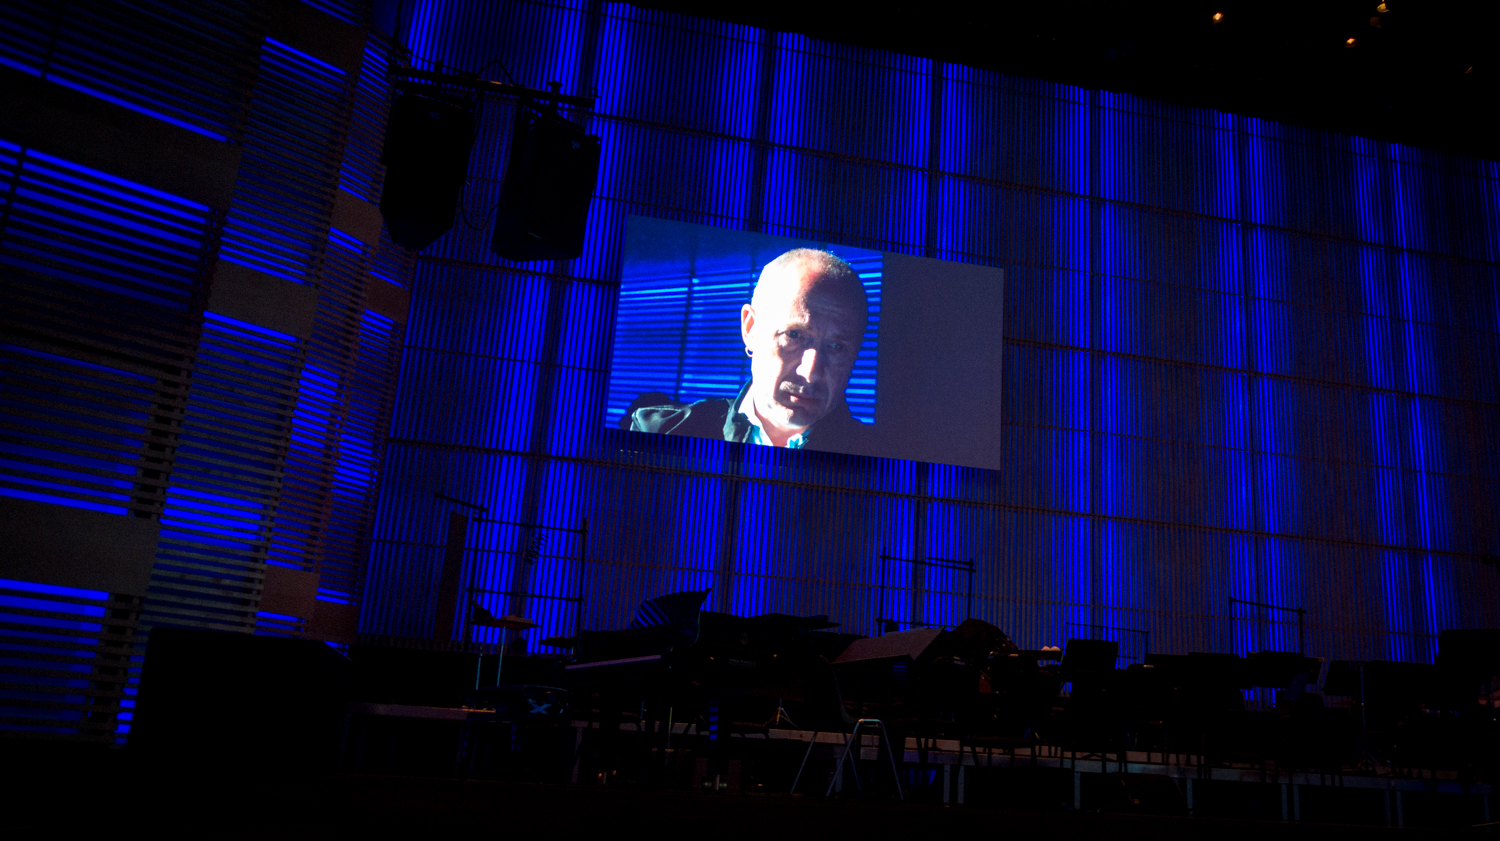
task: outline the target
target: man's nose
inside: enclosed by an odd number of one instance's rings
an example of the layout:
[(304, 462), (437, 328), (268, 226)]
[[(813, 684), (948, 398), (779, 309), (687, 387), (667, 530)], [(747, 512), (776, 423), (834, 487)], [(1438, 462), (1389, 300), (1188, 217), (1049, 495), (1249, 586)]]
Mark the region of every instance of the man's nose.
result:
[(810, 348), (803, 351), (796, 370), (799, 376), (809, 383), (819, 381), (828, 364), (827, 355), (822, 353), (817, 348)]

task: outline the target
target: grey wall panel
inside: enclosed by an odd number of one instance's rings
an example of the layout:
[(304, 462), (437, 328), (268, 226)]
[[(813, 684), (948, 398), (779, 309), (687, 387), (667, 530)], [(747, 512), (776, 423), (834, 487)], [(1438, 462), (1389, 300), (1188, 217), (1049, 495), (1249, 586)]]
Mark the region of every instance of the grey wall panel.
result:
[(207, 308), (215, 312), (302, 339), (310, 338), (313, 329), (317, 303), (317, 290), (313, 287), (288, 281), (236, 263), (221, 262), (215, 267)]
[(137, 596), (145, 595), (155, 557), (160, 523), (151, 519), (117, 515), (21, 499), (0, 497), (0, 577), (66, 587)]
[(228, 207), (237, 175), (240, 155), (237, 148), (65, 86), (37, 78), (10, 67), (0, 66), (0, 137), (223, 210)]
[[(1001, 469), (1001, 409), (1004, 296), (1004, 272), (977, 266), (960, 266), (925, 258), (890, 253), (885, 258), (882, 310), (882, 373), (877, 414), (882, 424), (920, 432), (907, 440), (883, 442), (884, 447), (865, 454), (895, 456), (921, 461), (951, 461), (972, 467), (994, 470)], [(955, 412), (933, 412), (935, 406), (953, 405)]]

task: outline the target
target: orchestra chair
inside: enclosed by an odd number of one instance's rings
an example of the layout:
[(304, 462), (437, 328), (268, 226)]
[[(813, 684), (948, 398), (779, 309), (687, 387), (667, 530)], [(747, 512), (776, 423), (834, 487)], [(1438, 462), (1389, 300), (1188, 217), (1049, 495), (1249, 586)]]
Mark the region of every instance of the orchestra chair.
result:
[(836, 732), (849, 734), (824, 797), (831, 795), (841, 776), (845, 760), (850, 761), (857, 791), (863, 792), (857, 769), (857, 756), (850, 760), (850, 754), (857, 744), (861, 729), (879, 729), (882, 744), (886, 747), (898, 800), (904, 800), (899, 773), (896, 767), (893, 747), (883, 722), (872, 718), (857, 718), (850, 714), (844, 702), (836, 674), (826, 659), (819, 657), (822, 667), (813, 669), (807, 683), (809, 707), (817, 711), (820, 717), (788, 794), (794, 794), (819, 736), (823, 732)]
[(343, 655), (319, 641), (198, 629), (160, 627), (152, 629), (144, 660), (128, 747), (156, 773), (196, 777), (201, 775), (320, 774), (336, 769), (340, 754), (340, 740), (353, 682), (353, 664)]
[(862, 786), (858, 776), (856, 758), (850, 759), (850, 754), (857, 745), (861, 727), (879, 728), (882, 742), (886, 749), (898, 800), (905, 800), (894, 758), (894, 748), (883, 724), (879, 719), (862, 718), (857, 720), (841, 755), (824, 797), (831, 795), (840, 780), (845, 760), (849, 759), (851, 772), (853, 773), (857, 791), (862, 794)]

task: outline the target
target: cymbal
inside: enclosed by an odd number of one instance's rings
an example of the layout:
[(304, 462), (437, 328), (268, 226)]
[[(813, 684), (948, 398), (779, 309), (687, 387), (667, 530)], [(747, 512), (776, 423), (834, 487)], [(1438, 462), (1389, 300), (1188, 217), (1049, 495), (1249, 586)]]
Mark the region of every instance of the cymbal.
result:
[(536, 627), (540, 624), (528, 619), (510, 614), (499, 617), (480, 618), (473, 620), (472, 625), (495, 627), (514, 630), (522, 630)]

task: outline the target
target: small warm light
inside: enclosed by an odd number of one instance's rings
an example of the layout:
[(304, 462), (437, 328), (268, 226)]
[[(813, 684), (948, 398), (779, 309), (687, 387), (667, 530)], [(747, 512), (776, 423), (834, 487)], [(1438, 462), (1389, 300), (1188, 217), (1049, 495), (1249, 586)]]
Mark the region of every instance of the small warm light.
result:
[(1346, 48), (1353, 48), (1356, 44), (1356, 39), (1353, 37), (1349, 37), (1351, 38), (1346, 39), (1345, 44)]
[(1384, 14), (1388, 12), (1388, 8), (1386, 2), (1382, 2), (1377, 5), (1376, 10), (1378, 14)]
[(1223, 21), (1225, 15), (1221, 12), (1216, 12), (1212, 15), (1212, 19), (1215, 24)]

